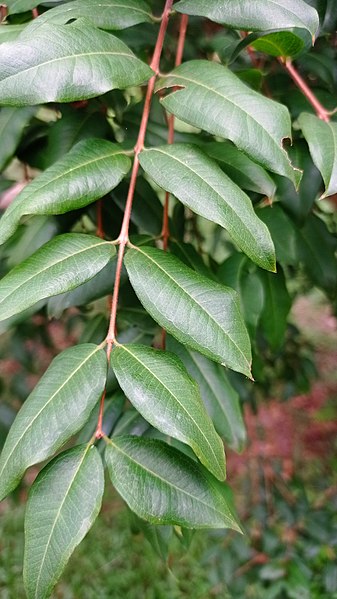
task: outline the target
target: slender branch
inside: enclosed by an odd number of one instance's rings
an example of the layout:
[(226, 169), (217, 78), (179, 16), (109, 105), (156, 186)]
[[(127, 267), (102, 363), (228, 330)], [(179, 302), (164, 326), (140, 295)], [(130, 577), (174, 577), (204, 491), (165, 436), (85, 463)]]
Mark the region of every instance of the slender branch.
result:
[[(183, 55), (185, 41), (188, 22), (188, 15), (183, 14), (180, 21), (179, 34), (175, 62), (175, 68), (181, 64)], [(163, 242), (163, 250), (167, 252), (168, 244), (168, 240), (170, 235), (169, 226), (169, 207), (170, 193), (166, 191), (163, 212), (163, 222), (161, 234)], [(172, 144), (174, 141), (174, 115), (170, 114), (167, 119), (168, 123), (168, 144)], [(162, 329), (161, 345), (162, 349), (165, 349), (166, 339), (166, 333), (165, 329)]]
[(6, 20), (8, 12), (8, 8), (6, 4), (0, 4), (0, 20), (1, 22), (5, 20)]
[[(165, 5), (150, 67), (151, 67), (155, 74), (149, 79), (137, 141), (134, 150), (135, 152), (125, 210), (120, 233), (117, 242), (119, 246), (111, 308), (109, 328), (106, 339), (107, 347), (107, 357), (109, 365), (112, 347), (115, 341), (116, 335), (116, 319), (123, 259), (126, 246), (129, 240), (129, 227), (136, 182), (139, 169), (139, 153), (143, 150), (146, 131), (150, 112), (151, 103), (155, 85), (156, 78), (159, 72), (159, 65), (170, 14), (173, 3), (173, 0), (166, 0)], [(103, 437), (102, 424), (104, 405), (104, 396), (101, 400), (99, 418), (96, 433), (96, 438)]]
[(284, 59), (286, 60), (279, 59), (279, 61), (284, 67), (290, 75), (293, 80), (297, 86), (301, 91), (315, 110), (318, 117), (326, 122), (330, 122), (330, 112), (322, 105), (307, 84), (293, 65), (290, 59)]
[(39, 15), (38, 9), (37, 8), (33, 8), (32, 11), (32, 13), (33, 19), (37, 18)]
[(96, 226), (96, 235), (99, 237), (104, 238), (103, 220), (102, 217), (102, 200), (98, 200), (97, 204), (96, 205), (96, 217), (97, 221)]

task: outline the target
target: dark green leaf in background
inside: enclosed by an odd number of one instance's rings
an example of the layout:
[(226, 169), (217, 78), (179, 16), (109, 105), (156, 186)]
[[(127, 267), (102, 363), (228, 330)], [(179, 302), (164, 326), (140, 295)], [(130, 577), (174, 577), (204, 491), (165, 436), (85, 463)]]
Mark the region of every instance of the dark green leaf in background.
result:
[(130, 168), (131, 162), (129, 158), (123, 154), (117, 145), (101, 139), (89, 139), (78, 143), (62, 158), (37, 177), (18, 195), (5, 212), (0, 222), (0, 243), (4, 242), (13, 234), (19, 223), (22, 216), (36, 214), (59, 214), (83, 207), (102, 197), (118, 185)]
[(0, 281), (0, 320), (4, 320), (32, 306), (40, 300), (71, 290), (93, 277), (104, 267), (115, 254), (115, 248), (111, 243), (94, 236), (77, 233), (70, 233), (55, 237), (22, 263), (17, 266)]
[(262, 280), (264, 287), (265, 298), (261, 321), (261, 326), (268, 342), (272, 350), (276, 351), (280, 349), (284, 341), (284, 337), (287, 325), (287, 319), (289, 311), (291, 307), (291, 299), (286, 286), (286, 281), (283, 272), (279, 266), (277, 275), (270, 275), (262, 270), (259, 274)]
[(189, 445), (206, 468), (220, 480), (224, 480), (226, 476), (224, 451), (223, 444), (218, 436), (202, 402), (198, 386), (189, 375), (180, 359), (172, 353), (159, 350), (140, 345), (129, 344), (124, 346), (120, 345), (113, 350), (111, 357), (111, 363), (118, 381), (124, 392), (134, 406), (146, 420), (160, 431)]
[(306, 29), (314, 37), (319, 26), (319, 20), (317, 11), (311, 7), (303, 0), (189, 0), (182, 0), (173, 7), (179, 12), (206, 17), (216, 22), (228, 25), (236, 29), (241, 29), (251, 31), (263, 31), (273, 29), (289, 29), (295, 27), (301, 29)]
[(113, 484), (132, 510), (140, 517), (154, 524), (176, 524), (189, 528), (230, 528), (241, 531), (228, 503), (225, 483), (217, 481), (206, 469), (177, 450), (158, 440), (150, 440), (132, 437), (113, 437), (106, 449), (105, 456), (111, 480)]
[(104, 350), (93, 344), (84, 344), (67, 349), (56, 357), (22, 407), (17, 416), (9, 432), (0, 460), (0, 499), (4, 498), (9, 492), (15, 488), (27, 468), (49, 457), (85, 424), (103, 391), (106, 378), (107, 363)]
[(69, 102), (94, 97), (116, 88), (124, 89), (129, 86), (141, 84), (149, 79), (153, 73), (147, 65), (138, 59), (124, 43), (117, 38), (90, 25), (83, 21), (77, 21), (73, 24), (65, 25), (54, 25), (44, 24), (32, 35), (22, 36), (17, 40), (0, 45), (0, 104), (23, 106), (48, 102)]
[(234, 291), (194, 272), (173, 256), (155, 248), (145, 247), (129, 249), (126, 255), (125, 263), (131, 283), (144, 307), (157, 322), (180, 341), (210, 358), (250, 377), (251, 357), (250, 342), (240, 310), (238, 297)]
[(221, 137), (229, 139), (252, 159), (268, 169), (291, 179), (295, 184), (299, 183), (301, 173), (292, 167), (286, 152), (281, 145), (285, 138), (291, 138), (291, 125), (289, 113), (285, 106), (267, 98), (249, 88), (229, 69), (217, 63), (203, 60), (192, 60), (181, 65), (165, 76), (161, 77), (157, 84), (157, 91), (169, 88), (177, 88), (162, 99), (162, 103), (167, 110), (186, 122)]
[(25, 527), (24, 581), (28, 599), (47, 599), (56, 583), (75, 548), (79, 544), (93, 524), (100, 510), (104, 487), (104, 471), (102, 461), (96, 448), (92, 446), (80, 445), (61, 453), (41, 471), (34, 483), (30, 492), (26, 510)]
[(4, 107), (0, 109), (0, 137), (1, 141), (0, 146), (0, 171), (2, 171), (14, 154), (18, 146), (24, 129), (27, 124), (36, 111), (36, 108), (32, 107), (18, 108)]
[(202, 399), (216, 429), (230, 447), (237, 451), (242, 450), (246, 439), (246, 433), (241, 411), (240, 406), (239, 396), (231, 385), (228, 379), (224, 368), (220, 365), (216, 364), (197, 352), (193, 351), (177, 342), (173, 337), (167, 336), (167, 348), (179, 356), (189, 373), (195, 380), (199, 386)]
[(268, 270), (275, 271), (275, 260), (274, 247), (268, 230), (259, 220), (255, 214), (249, 197), (223, 173), (216, 163), (195, 146), (177, 143), (172, 145), (168, 145), (144, 150), (140, 155), (140, 162), (145, 171), (153, 178), (156, 183), (174, 195), (188, 207), (198, 214), (227, 229), (235, 243), (255, 262)]

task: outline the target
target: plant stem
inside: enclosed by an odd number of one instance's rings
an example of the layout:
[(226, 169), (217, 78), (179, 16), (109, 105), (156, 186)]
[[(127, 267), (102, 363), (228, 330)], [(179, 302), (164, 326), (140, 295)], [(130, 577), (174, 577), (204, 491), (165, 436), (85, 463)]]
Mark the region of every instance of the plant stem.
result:
[(320, 102), (296, 69), (293, 65), (290, 59), (284, 59), (286, 60), (279, 59), (279, 61), (286, 69), (297, 86), (301, 91), (315, 110), (318, 117), (326, 122), (330, 122), (330, 114)]
[(99, 237), (104, 238), (103, 220), (102, 217), (102, 200), (98, 200), (96, 207), (96, 214), (97, 220), (96, 235)]
[[(188, 22), (188, 15), (183, 14), (180, 20), (179, 35), (175, 60), (175, 68), (181, 64), (183, 55), (185, 41)], [(166, 191), (165, 193), (165, 197), (163, 213), (163, 222), (161, 235), (163, 242), (163, 250), (167, 252), (168, 244), (168, 240), (170, 235), (169, 226), (169, 207), (170, 193)], [(167, 119), (168, 123), (168, 144), (172, 144), (174, 140), (174, 115), (170, 114)], [(165, 349), (166, 339), (166, 333), (165, 329), (162, 329), (161, 344), (162, 349)]]
[[(116, 242), (119, 246), (111, 308), (109, 328), (106, 339), (107, 347), (107, 359), (109, 365), (112, 347), (115, 341), (116, 333), (116, 319), (123, 259), (126, 246), (129, 240), (129, 226), (134, 195), (137, 177), (139, 169), (139, 161), (138, 157), (144, 146), (145, 137), (150, 111), (151, 103), (155, 85), (156, 78), (159, 72), (159, 64), (168, 23), (171, 10), (173, 4), (173, 0), (166, 0), (165, 5), (150, 67), (151, 67), (155, 74), (149, 79), (144, 105), (138, 136), (134, 151), (134, 157), (129, 187), (123, 220), (119, 236)], [(100, 410), (96, 432), (96, 438), (101, 438), (103, 435), (102, 427), (105, 393), (104, 393), (101, 400)]]

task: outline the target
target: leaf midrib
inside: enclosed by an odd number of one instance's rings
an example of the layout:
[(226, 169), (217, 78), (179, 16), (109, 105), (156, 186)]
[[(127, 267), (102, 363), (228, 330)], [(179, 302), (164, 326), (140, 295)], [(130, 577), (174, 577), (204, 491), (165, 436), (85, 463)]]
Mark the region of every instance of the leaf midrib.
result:
[[(111, 242), (107, 241), (101, 241), (101, 242), (93, 244), (85, 248), (66, 256), (61, 259), (49, 264), (44, 268), (37, 272), (35, 271), (30, 277), (26, 279), (20, 284), (16, 287), (14, 291), (12, 290), (6, 295), (0, 299), (0, 306), (5, 301), (12, 295), (16, 293), (21, 288), (27, 284), (30, 281), (60, 263), (72, 259), (82, 253), (88, 251), (90, 251), (96, 247), (108, 245), (111, 245)], [(12, 274), (13, 270), (8, 274)]]
[[(214, 318), (203, 306), (182, 287), (180, 283), (178, 284), (176, 280), (157, 262), (146, 253), (138, 247), (133, 247), (134, 250), (139, 252), (142, 254), (152, 262), (171, 280), (179, 287), (188, 298), (193, 300), (200, 308), (203, 312), (207, 314), (211, 321), (215, 323), (216, 325), (221, 331), (230, 341), (237, 349), (243, 358), (245, 363), (248, 367), (250, 373), (250, 364), (245, 356), (242, 351), (236, 343)], [(196, 276), (201, 277), (198, 273), (194, 273)], [(210, 279), (210, 283), (213, 283)]]
[[(133, 358), (147, 370), (159, 383), (159, 384), (163, 386), (169, 394), (171, 396), (175, 399), (182, 409), (193, 422), (201, 434), (210, 450), (218, 467), (220, 466), (218, 460), (216, 455), (211, 444), (208, 440), (205, 434), (198, 424), (194, 419), (192, 414), (189, 413), (185, 407), (180, 401), (178, 397), (173, 394), (173, 393), (157, 375), (144, 363), (126, 346), (122, 346), (123, 349), (133, 356)], [(200, 397), (200, 404), (203, 405)], [(223, 469), (220, 467), (220, 472)], [(193, 444), (196, 442), (194, 440)]]
[[(111, 445), (126, 457), (128, 460), (147, 472), (155, 478), (161, 481), (167, 486), (172, 486), (171, 487), (204, 505), (209, 509), (222, 516), (223, 520), (224, 515), (221, 511), (214, 507), (203, 501), (198, 497), (195, 496), (188, 492), (184, 489), (176, 485), (172, 482), (164, 479), (159, 474), (154, 472), (140, 462), (137, 462), (135, 458), (127, 453), (119, 446), (114, 443), (112, 438), (110, 439)], [(215, 490), (212, 486), (212, 490), (216, 491)]]
[(87, 361), (91, 359), (96, 352), (100, 350), (100, 348), (98, 345), (80, 364), (57, 389), (53, 394), (46, 402), (39, 411), (34, 417), (29, 424), (22, 434), (17, 440), (12, 450), (9, 454), (0, 472), (0, 476), (1, 475), (8, 463), (13, 453), (16, 449), (18, 445), (29, 431), (32, 426), (36, 420), (41, 414), (49, 405), (53, 400), (57, 394), (59, 394), (62, 390), (77, 373), (86, 363)]
[(76, 59), (85, 57), (86, 56), (100, 56), (98, 57), (114, 55), (121, 56), (125, 56), (133, 60), (140, 60), (131, 53), (122, 52), (104, 51), (98, 51), (96, 52), (91, 52), (75, 54), (68, 55), (52, 59), (27, 68), (21, 70), (14, 73), (14, 74), (3, 77), (0, 81), (7, 83), (9, 80), (22, 75), (22, 74), (26, 74), (30, 71), (43, 68), (59, 61)]

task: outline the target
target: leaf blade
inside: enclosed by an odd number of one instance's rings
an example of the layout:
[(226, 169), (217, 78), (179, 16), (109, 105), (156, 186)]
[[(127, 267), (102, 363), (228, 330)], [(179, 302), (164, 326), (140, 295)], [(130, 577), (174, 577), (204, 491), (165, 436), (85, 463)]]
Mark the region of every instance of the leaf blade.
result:
[(129, 170), (131, 163), (130, 159), (121, 151), (117, 145), (102, 139), (89, 139), (78, 143), (63, 157), (27, 185), (6, 210), (0, 222), (0, 244), (5, 242), (15, 231), (22, 217), (27, 215), (38, 214), (49, 215), (60, 214), (84, 207), (105, 195), (119, 184), (121, 180)]
[(0, 320), (4, 320), (28, 308), (41, 300), (73, 289), (91, 278), (105, 266), (115, 253), (115, 248), (110, 243), (93, 236), (79, 233), (70, 233), (57, 236), (38, 250), (30, 257), (7, 274), (0, 282)]
[(237, 245), (255, 262), (263, 268), (274, 271), (276, 267), (273, 243), (267, 228), (258, 218), (254, 211), (249, 197), (221, 171), (220, 167), (209, 158), (198, 148), (188, 144), (181, 144), (177, 143), (143, 150), (139, 157), (140, 162), (145, 171), (153, 178), (156, 183), (177, 197), (185, 205), (198, 214), (226, 228)]
[(15, 152), (19, 143), (23, 131), (26, 125), (36, 110), (34, 107), (19, 108), (3, 107), (0, 111), (0, 135), (1, 139), (0, 156), (0, 171), (2, 171)]
[(208, 357), (244, 374), (250, 376), (251, 355), (249, 338), (242, 318), (236, 293), (232, 289), (224, 287), (205, 277), (194, 272), (174, 257), (154, 248), (129, 248), (125, 258), (125, 263), (131, 283), (144, 307), (157, 322), (180, 341), (199, 351)]
[[(156, 91), (171, 87), (177, 88), (160, 101), (168, 111), (187, 123), (205, 130), (212, 134), (231, 140), (252, 159), (268, 169), (291, 179), (296, 185), (300, 178), (300, 172), (293, 168), (286, 152), (281, 145), (284, 138), (291, 138), (291, 125), (289, 113), (286, 107), (265, 97), (249, 88), (233, 73), (227, 68), (217, 63), (203, 60), (192, 60), (181, 65), (158, 81)], [(247, 130), (249, 125), (250, 136), (241, 133)]]
[(42, 470), (33, 485), (28, 500), (25, 522), (24, 580), (28, 599), (47, 599), (75, 548), (79, 544), (94, 522), (100, 510), (104, 486), (104, 473), (101, 459), (96, 448), (81, 445), (66, 451), (59, 455)]
[[(142, 83), (151, 77), (153, 71), (135, 56), (127, 46), (117, 38), (83, 22), (67, 25), (54, 25), (44, 24), (32, 36), (22, 34), (18, 40), (0, 45), (0, 103), (8, 105), (27, 105), (49, 102), (68, 102), (91, 98), (116, 88), (122, 88)], [(34, 77), (34, 87), (30, 84)], [(53, 38), (53, 44), (49, 43)]]
[[(225, 483), (220, 483), (209, 474), (207, 470), (177, 450), (160, 441), (129, 437), (114, 437), (109, 443), (106, 449), (106, 459), (111, 480), (113, 484), (132, 510), (140, 517), (156, 524), (176, 524), (191, 528), (211, 528), (228, 527), (240, 530), (235, 518), (231, 512), (225, 497)], [(139, 485), (133, 484), (138, 479)]]
[(202, 402), (197, 384), (188, 374), (180, 360), (173, 354), (134, 344), (116, 346), (111, 355), (111, 363), (119, 383), (127, 397), (145, 419), (159, 430), (189, 445), (203, 464), (216, 477), (220, 480), (226, 479), (225, 460), (223, 445), (215, 430)]
[[(103, 391), (106, 378), (106, 359), (105, 352), (94, 344), (83, 344), (66, 350), (56, 357), (20, 410), (10, 430), (0, 458), (0, 498), (3, 499), (18, 483), (27, 468), (51, 456), (71, 436), (80, 429), (89, 417), (93, 408), (98, 401)], [(92, 368), (95, 372), (95, 379), (91, 376)], [(44, 432), (48, 428), (48, 437)]]

